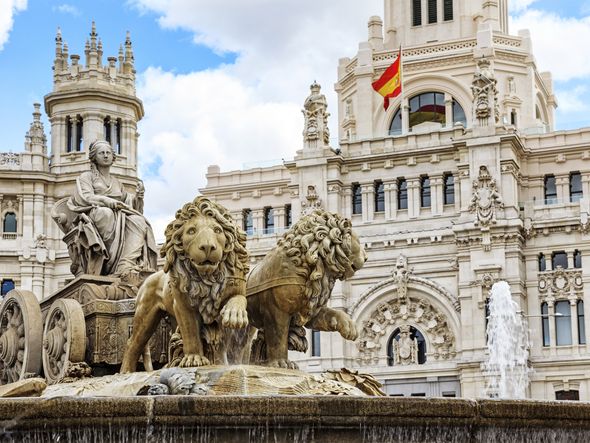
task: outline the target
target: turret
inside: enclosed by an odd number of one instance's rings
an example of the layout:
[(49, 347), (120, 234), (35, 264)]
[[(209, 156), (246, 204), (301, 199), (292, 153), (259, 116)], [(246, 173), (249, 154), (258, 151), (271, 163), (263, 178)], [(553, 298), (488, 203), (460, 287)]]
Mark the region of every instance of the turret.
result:
[(96, 139), (105, 139), (112, 144), (119, 157), (114, 167), (121, 174), (136, 176), (137, 172), (137, 123), (143, 116), (144, 112), (142, 102), (136, 97), (134, 59), (130, 34), (127, 33), (124, 44), (120, 48), (118, 57), (107, 57), (108, 63), (103, 66), (103, 44), (98, 34), (96, 24), (92, 22), (90, 34), (84, 45), (85, 63), (80, 65), (80, 55), (70, 54), (71, 64), (67, 64), (68, 46), (62, 42), (62, 34), (59, 28), (56, 38), (56, 59), (54, 63), (54, 80), (53, 91), (45, 97), (45, 110), (51, 122), (52, 172), (62, 174), (67, 172), (76, 173), (87, 168), (87, 155), (84, 151)]
[(38, 103), (34, 103), (33, 120), (30, 125), (30, 127), (25, 136), (23, 159), (23, 169), (38, 171), (44, 171), (48, 170), (47, 141), (43, 125), (41, 121), (41, 113), (40, 109), (41, 105)]

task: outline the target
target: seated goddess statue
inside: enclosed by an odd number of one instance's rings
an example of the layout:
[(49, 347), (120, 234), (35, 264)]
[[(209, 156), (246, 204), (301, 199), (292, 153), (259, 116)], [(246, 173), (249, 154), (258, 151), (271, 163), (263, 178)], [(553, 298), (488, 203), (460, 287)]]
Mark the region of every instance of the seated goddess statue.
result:
[(89, 146), (89, 158), (91, 162), (91, 170), (83, 173), (77, 178), (74, 194), (60, 205), (58, 201), (54, 217), (66, 235), (63, 240), (67, 243), (72, 263), (72, 272), (76, 275), (83, 273), (120, 277), (124, 279), (132, 273), (156, 270), (157, 252), (154, 236), (151, 227), (143, 215), (143, 185), (138, 183), (136, 196), (126, 192), (119, 180), (109, 172), (116, 156), (111, 146), (107, 141), (99, 140)]

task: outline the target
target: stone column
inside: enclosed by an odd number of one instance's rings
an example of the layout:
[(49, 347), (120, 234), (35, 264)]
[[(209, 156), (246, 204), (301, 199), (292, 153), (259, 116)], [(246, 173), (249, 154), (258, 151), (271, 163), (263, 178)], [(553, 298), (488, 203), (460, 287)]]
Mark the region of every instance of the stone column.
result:
[(362, 192), (362, 219), (364, 223), (371, 222), (374, 218), (374, 183), (366, 184), (361, 184)]
[(344, 187), (342, 199), (343, 197), (342, 212), (343, 216), (349, 219), (351, 219), (352, 215), (352, 190), (350, 186)]
[(393, 220), (396, 218), (397, 208), (397, 181), (384, 183), (385, 211), (385, 220)]
[(556, 340), (555, 317), (555, 309), (553, 301), (547, 301), (548, 308), (549, 328), (549, 346), (551, 349), (551, 354), (554, 355), (555, 353)]
[(45, 214), (44, 207), (44, 187), (43, 183), (37, 183), (35, 186), (35, 192), (33, 198), (33, 208), (34, 212), (33, 217), (33, 232), (34, 236), (41, 234), (46, 234), (45, 229), (45, 223), (44, 218)]
[(409, 102), (407, 98), (403, 98), (401, 107), (402, 113), (402, 134), (406, 135), (408, 134), (410, 129), (409, 126), (409, 112), (410, 108), (409, 106)]
[(258, 209), (254, 210), (254, 208), (252, 211), (253, 229), (255, 235), (260, 235), (264, 233), (264, 210), (262, 209)]
[(34, 195), (31, 193), (27, 193), (22, 196), (22, 216), (19, 221), (20, 221), (22, 228), (23, 240), (28, 242), (33, 239), (33, 232), (34, 224), (33, 220), (34, 208)]
[(102, 115), (96, 112), (87, 112), (82, 115), (83, 121), (83, 135), (84, 143), (83, 141), (84, 150), (88, 151), (90, 144), (97, 140), (105, 138), (104, 133), (104, 120)]
[(556, 175), (556, 182), (557, 198), (559, 203), (565, 203), (569, 202), (569, 175)]
[(570, 306), (571, 329), (572, 341), (572, 349), (574, 350), (574, 354), (578, 354), (579, 337), (578, 330), (577, 306), (577, 298), (569, 298)]
[(273, 207), (273, 211), (274, 231), (276, 233), (282, 233), (285, 229), (285, 209), (282, 205), (281, 207)]
[(413, 178), (407, 179), (408, 201), (408, 218), (414, 218), (418, 216), (420, 212), (420, 178)]
[(431, 211), (432, 215), (441, 215), (443, 212), (444, 200), (443, 191), (444, 193), (443, 180), (443, 175), (430, 176), (431, 192)]
[(342, 200), (341, 195), (342, 187), (337, 184), (328, 185), (328, 199), (326, 207), (329, 211), (339, 213), (337, 214), (342, 214), (342, 206), (341, 204)]

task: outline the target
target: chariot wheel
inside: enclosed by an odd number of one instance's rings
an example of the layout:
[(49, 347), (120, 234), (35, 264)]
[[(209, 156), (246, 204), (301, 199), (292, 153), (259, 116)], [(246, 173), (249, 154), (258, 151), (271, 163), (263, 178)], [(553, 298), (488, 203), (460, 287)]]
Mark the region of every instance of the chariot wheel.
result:
[(70, 299), (59, 299), (52, 304), (47, 314), (43, 334), (43, 343), (42, 358), (45, 377), (48, 383), (52, 384), (57, 382), (66, 376), (66, 372), (70, 363), (84, 362), (86, 343), (86, 331), (84, 315), (82, 308), (76, 300)]
[(0, 307), (0, 384), (7, 384), (23, 379), (29, 374), (39, 374), (41, 369), (42, 317), (39, 303), (35, 295), (29, 291), (14, 289), (7, 294)]

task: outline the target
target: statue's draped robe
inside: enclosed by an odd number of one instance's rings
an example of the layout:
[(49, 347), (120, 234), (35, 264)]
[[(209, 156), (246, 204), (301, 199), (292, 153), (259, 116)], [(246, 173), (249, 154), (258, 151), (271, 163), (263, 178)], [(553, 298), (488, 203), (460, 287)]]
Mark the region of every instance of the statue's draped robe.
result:
[[(101, 251), (105, 258), (101, 275), (122, 275), (131, 270), (156, 270), (157, 254), (155, 239), (151, 227), (143, 215), (137, 211), (140, 202), (122, 188), (121, 183), (112, 175), (109, 185), (98, 172), (86, 171), (77, 178), (75, 191), (68, 203), (68, 209), (81, 214), (82, 220), (91, 221), (84, 224), (84, 231), (88, 246), (97, 252)], [(106, 196), (126, 204), (134, 210), (120, 209), (112, 209), (107, 207), (94, 205), (90, 202), (95, 195)]]

